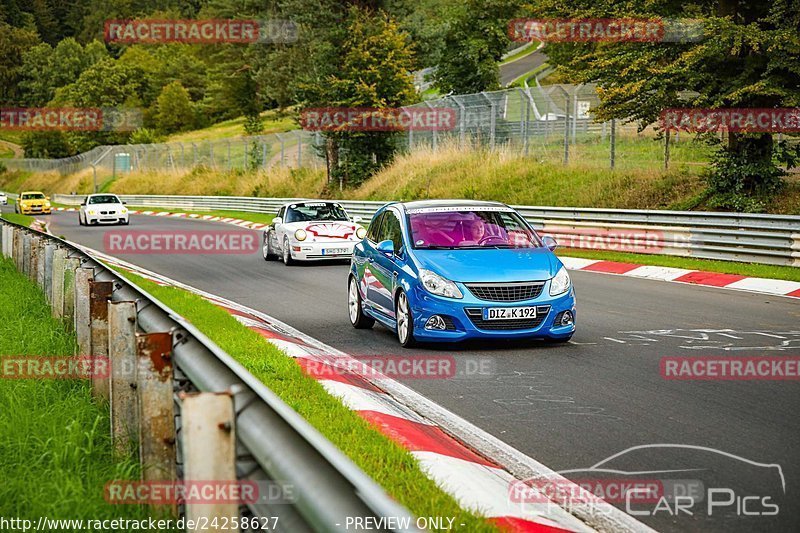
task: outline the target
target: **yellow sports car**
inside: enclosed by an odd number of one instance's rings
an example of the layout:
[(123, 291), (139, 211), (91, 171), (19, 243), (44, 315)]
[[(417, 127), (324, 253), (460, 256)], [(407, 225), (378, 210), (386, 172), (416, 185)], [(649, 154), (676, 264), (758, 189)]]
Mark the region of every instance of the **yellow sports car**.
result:
[(51, 214), (51, 205), (49, 197), (46, 197), (42, 192), (34, 191), (27, 191), (20, 193), (15, 206), (15, 212), (20, 214), (27, 215), (43, 214), (47, 215)]

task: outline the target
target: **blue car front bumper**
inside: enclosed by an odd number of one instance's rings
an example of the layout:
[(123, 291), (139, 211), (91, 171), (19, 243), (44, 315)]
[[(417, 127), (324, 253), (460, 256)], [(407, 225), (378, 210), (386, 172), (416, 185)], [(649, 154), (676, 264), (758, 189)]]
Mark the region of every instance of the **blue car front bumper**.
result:
[[(409, 301), (414, 319), (414, 337), (421, 341), (440, 342), (451, 342), (470, 339), (487, 338), (505, 339), (538, 338), (557, 340), (569, 338), (575, 332), (575, 295), (573, 286), (564, 294), (554, 297), (549, 297), (549, 282), (541, 296), (535, 299), (515, 302), (493, 302), (477, 299), (461, 286), (464, 299), (454, 299), (435, 296), (418, 286), (413, 289), (409, 295)], [(537, 306), (537, 315), (535, 319), (509, 321), (491, 321), (483, 320), (483, 309), (490, 307), (526, 307)], [(433, 315), (438, 315), (444, 319), (448, 329), (426, 329), (426, 324)], [(570, 325), (561, 325), (560, 320), (566, 310), (574, 317)]]

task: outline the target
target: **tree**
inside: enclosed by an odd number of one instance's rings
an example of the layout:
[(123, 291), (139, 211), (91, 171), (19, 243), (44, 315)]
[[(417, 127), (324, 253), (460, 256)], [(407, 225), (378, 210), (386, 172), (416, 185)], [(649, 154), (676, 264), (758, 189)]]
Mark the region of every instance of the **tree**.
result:
[[(556, 0), (544, 0), (526, 7), (528, 13), (537, 17), (603, 18), (624, 17), (701, 18), (704, 28), (704, 39), (694, 42), (547, 44), (549, 59), (571, 82), (598, 82), (601, 104), (593, 111), (598, 119), (627, 119), (638, 121), (641, 128), (657, 122), (663, 109), (676, 107), (717, 108), (756, 108), (795, 107), (800, 105), (800, 11), (793, 0), (743, 3), (736, 0), (698, 0), (687, 2), (639, 0), (623, 2), (616, 0), (582, 0), (571, 4), (568, 11)], [(726, 144), (720, 146), (709, 176), (711, 190), (721, 196), (720, 207), (741, 208), (743, 204), (736, 196), (768, 194), (779, 188), (782, 171), (775, 166), (774, 157), (790, 165), (794, 157), (774, 144), (771, 133), (730, 133)], [(695, 95), (686, 101), (683, 90)]]
[(27, 105), (36, 106), (41, 106), (47, 103), (54, 97), (56, 89), (74, 82), (84, 70), (101, 60), (109, 57), (104, 46), (95, 40), (85, 48), (72, 38), (68, 38), (61, 41), (53, 48), (47, 43), (43, 43), (31, 48), (23, 54), (23, 78), (18, 85), (25, 95), (24, 101)]
[[(334, 106), (380, 108), (395, 108), (412, 103), (417, 97), (411, 72), (414, 65), (413, 54), (409, 38), (385, 12), (375, 12), (353, 6), (349, 9), (346, 36), (339, 46), (340, 59), (334, 66), (334, 72), (309, 82), (302, 87), (305, 103), (310, 106)], [(328, 163), (328, 178), (339, 181), (340, 187), (358, 185), (391, 160), (396, 150), (396, 134), (389, 132), (367, 131), (361, 132), (339, 131), (326, 133), (325, 157)]]
[(186, 130), (192, 127), (194, 119), (194, 113), (192, 103), (187, 90), (183, 87), (179, 81), (174, 81), (164, 87), (157, 99), (156, 107), (155, 122), (160, 131), (167, 134)]
[(0, 103), (7, 105), (21, 103), (22, 93), (18, 85), (23, 78), (24, 71), (23, 64), (23, 56), (26, 50), (38, 44), (39, 40), (34, 30), (13, 27), (5, 22), (0, 22)]
[(443, 39), (441, 55), (434, 77), (436, 87), (443, 93), (465, 94), (497, 89), (500, 87), (498, 62), (509, 46), (508, 23), (519, 11), (519, 0), (467, 0), (452, 10), (451, 21)]

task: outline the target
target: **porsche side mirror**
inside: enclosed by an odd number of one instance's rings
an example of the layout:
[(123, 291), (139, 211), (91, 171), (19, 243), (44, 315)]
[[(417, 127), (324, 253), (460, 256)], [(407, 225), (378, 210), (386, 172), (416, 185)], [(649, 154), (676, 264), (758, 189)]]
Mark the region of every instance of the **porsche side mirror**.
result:
[(282, 223), (282, 219), (283, 218), (275, 216), (272, 221), (273, 225), (277, 225)]

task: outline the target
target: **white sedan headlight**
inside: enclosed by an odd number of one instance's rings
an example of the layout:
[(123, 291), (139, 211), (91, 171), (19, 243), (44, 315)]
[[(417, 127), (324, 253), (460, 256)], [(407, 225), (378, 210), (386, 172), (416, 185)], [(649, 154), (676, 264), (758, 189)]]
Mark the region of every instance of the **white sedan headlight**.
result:
[(562, 266), (556, 275), (552, 278), (550, 288), (550, 296), (557, 296), (568, 291), (571, 285), (571, 281), (566, 269)]
[(304, 241), (307, 237), (307, 233), (305, 230), (301, 229), (297, 229), (294, 234), (295, 239), (298, 241)]
[(424, 288), (429, 292), (433, 294), (450, 298), (455, 298), (460, 299), (464, 297), (455, 283), (431, 271), (423, 269), (420, 269), (420, 279)]
[(87, 211), (89, 212), (88, 213), (93, 215), (97, 213), (94, 212), (96, 211), (92, 209)]
[(127, 214), (128, 212), (128, 210), (123, 208), (121, 211), (122, 214)]

